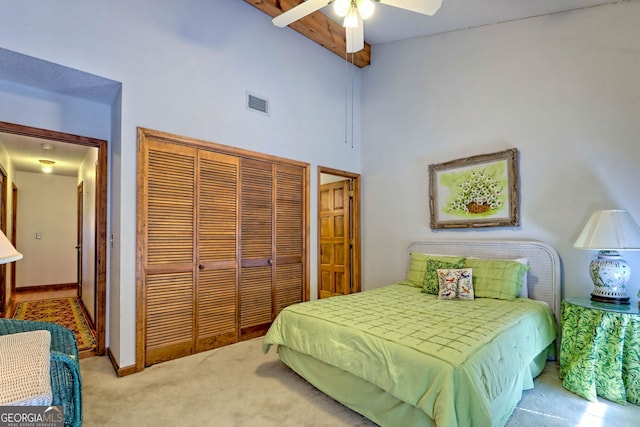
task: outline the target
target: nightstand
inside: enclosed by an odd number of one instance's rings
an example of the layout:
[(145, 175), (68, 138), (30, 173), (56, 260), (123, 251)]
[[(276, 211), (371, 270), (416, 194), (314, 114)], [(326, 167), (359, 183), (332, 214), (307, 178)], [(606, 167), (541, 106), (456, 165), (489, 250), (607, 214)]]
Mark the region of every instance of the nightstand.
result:
[(640, 316), (637, 304), (621, 305), (593, 301), (588, 298), (567, 298), (562, 302), (561, 311), (562, 335), (560, 353), (560, 377), (566, 389), (590, 401), (596, 401), (598, 396), (625, 405), (627, 401), (640, 406)]

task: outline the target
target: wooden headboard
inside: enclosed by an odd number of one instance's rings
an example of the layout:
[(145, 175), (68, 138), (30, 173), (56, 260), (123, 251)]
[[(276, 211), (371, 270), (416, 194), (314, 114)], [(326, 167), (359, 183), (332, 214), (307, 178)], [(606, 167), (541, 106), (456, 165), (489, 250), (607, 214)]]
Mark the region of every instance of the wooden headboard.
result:
[(410, 252), (416, 252), (449, 255), (471, 256), (484, 258), (503, 259), (513, 259), (523, 257), (528, 258), (530, 266), (527, 279), (529, 298), (546, 302), (552, 310), (559, 325), (560, 321), (561, 281), (561, 268), (559, 256), (554, 248), (540, 241), (530, 240), (453, 240), (449, 241), (415, 241), (410, 243), (405, 254), (407, 270), (410, 262)]

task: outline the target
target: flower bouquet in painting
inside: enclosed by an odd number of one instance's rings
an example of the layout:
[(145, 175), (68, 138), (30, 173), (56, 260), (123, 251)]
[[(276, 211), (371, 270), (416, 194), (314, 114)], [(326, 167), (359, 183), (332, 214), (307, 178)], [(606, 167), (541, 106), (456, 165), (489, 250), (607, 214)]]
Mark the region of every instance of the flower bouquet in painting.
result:
[(517, 150), (512, 149), (502, 152), (465, 158), (441, 164), (429, 165), (430, 179), (431, 228), (455, 228), (518, 225), (517, 199)]

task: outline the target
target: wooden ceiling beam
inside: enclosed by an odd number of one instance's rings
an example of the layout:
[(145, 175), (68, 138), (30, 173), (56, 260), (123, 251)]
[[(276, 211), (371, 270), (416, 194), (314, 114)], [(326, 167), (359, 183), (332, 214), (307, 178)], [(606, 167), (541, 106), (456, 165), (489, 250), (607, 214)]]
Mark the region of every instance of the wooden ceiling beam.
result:
[[(331, 51), (342, 58), (346, 60), (346, 35), (345, 28), (328, 17), (318, 10), (289, 25), (289, 27)], [(275, 17), (288, 10), (300, 4), (304, 0), (246, 0), (244, 1), (254, 6), (270, 16)], [(363, 50), (353, 53), (353, 62), (350, 53), (348, 57), (348, 61), (361, 68), (370, 65), (371, 53), (371, 46), (365, 42), (365, 46)]]

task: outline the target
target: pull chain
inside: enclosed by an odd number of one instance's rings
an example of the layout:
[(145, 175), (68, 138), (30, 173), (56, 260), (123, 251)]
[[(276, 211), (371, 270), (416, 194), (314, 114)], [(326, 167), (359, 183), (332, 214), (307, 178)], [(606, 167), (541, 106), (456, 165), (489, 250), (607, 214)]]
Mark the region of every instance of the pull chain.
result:
[(354, 149), (354, 73), (355, 75), (354, 66), (354, 54), (352, 51), (351, 56), (351, 111), (351, 148)]
[[(351, 60), (349, 60), (348, 52), (345, 52), (345, 66), (346, 70), (345, 73), (346, 77), (345, 84), (345, 125), (344, 130), (345, 134), (344, 138), (347, 145), (349, 136), (349, 113), (351, 113), (351, 148), (354, 148), (354, 69), (354, 53), (351, 53)], [(350, 99), (350, 105), (348, 104)]]

